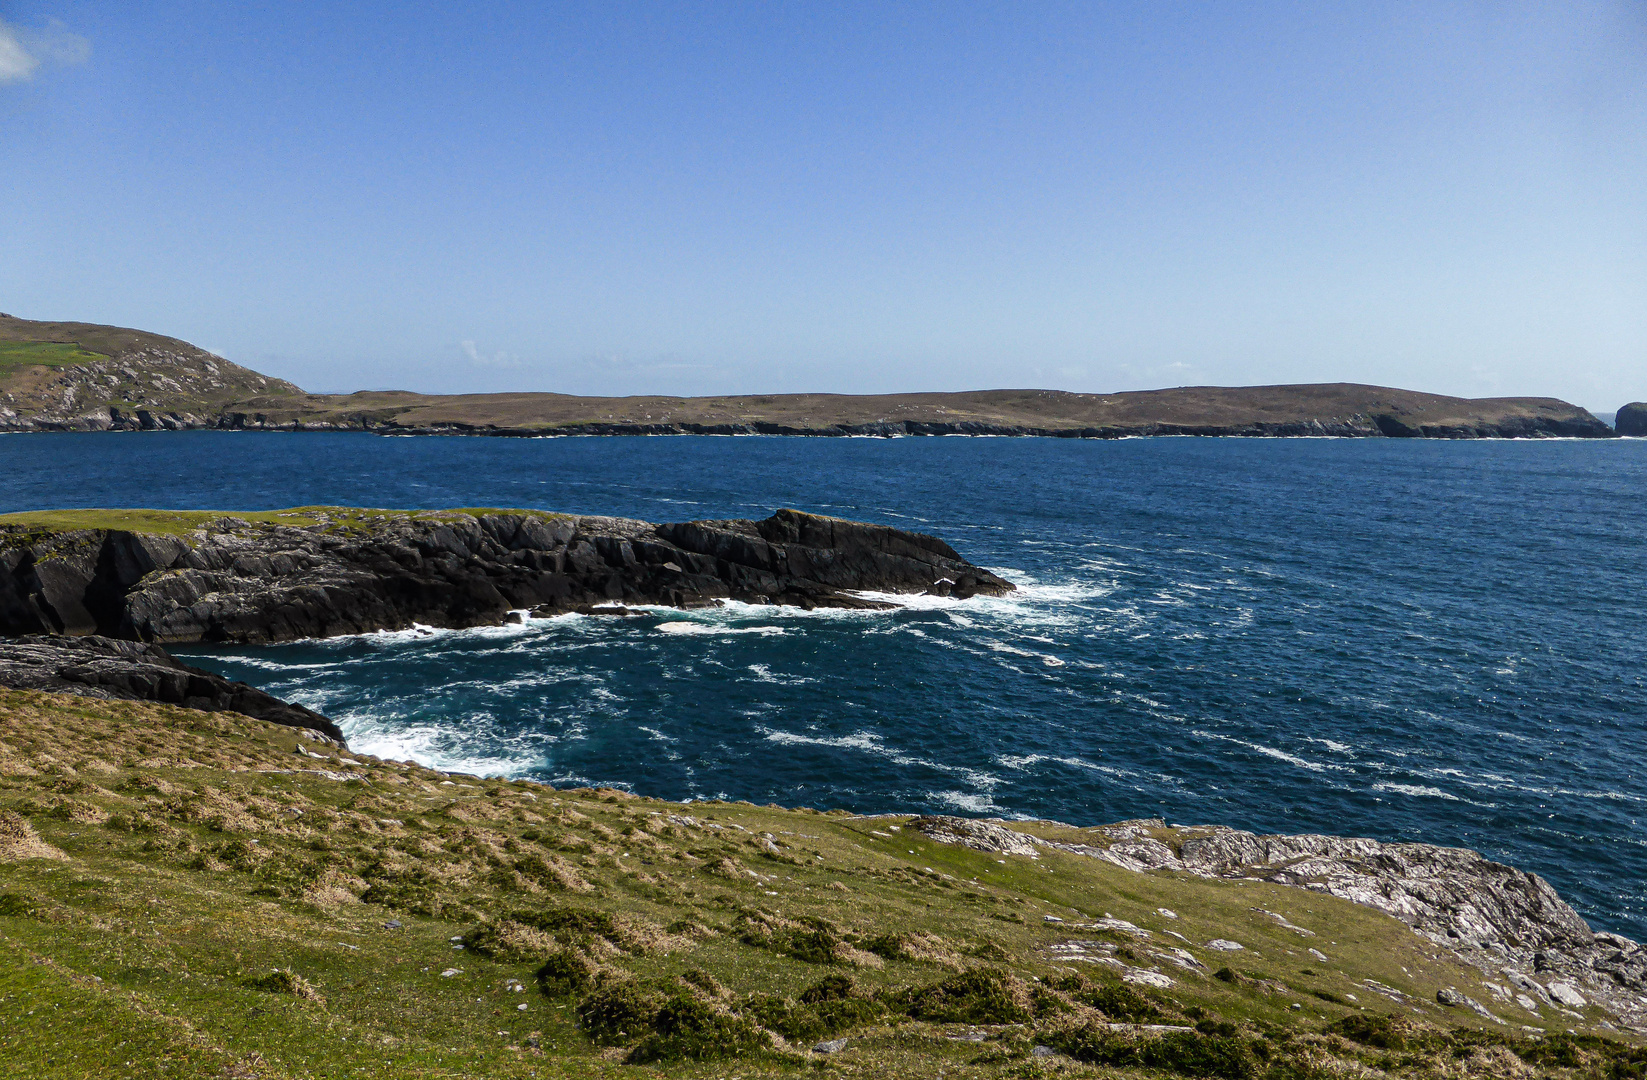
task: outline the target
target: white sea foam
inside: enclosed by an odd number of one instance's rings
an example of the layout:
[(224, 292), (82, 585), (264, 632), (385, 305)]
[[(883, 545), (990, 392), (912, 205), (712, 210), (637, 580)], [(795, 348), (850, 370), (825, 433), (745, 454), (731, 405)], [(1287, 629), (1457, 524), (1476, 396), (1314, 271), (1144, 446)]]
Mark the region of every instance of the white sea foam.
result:
[[(316, 661), (312, 662), (294, 661), (284, 661), (258, 656), (236, 655), (232, 658), (236, 664), (260, 670), (281, 673), (316, 673), (333, 670), (349, 671), (357, 666), (351, 662)], [(184, 648), (174, 650), (175, 655), (189, 660), (192, 656)], [(192, 657), (196, 659), (205, 659), (202, 657)]]
[(1373, 785), (1373, 790), (1419, 797), (1433, 797), (1453, 801), (1463, 801), (1457, 796), (1435, 787), (1387, 782), (1379, 782)]
[(522, 736), (504, 740), (488, 752), (477, 752), (477, 748), (453, 745), (453, 730), (444, 723), (389, 727), (344, 716), (339, 722), (355, 752), (393, 760), (410, 760), (431, 769), (482, 776), (511, 777), (530, 771), (533, 762), (541, 760), (544, 744), (560, 741), (553, 736)]
[(863, 730), (844, 736), (813, 736), (758, 725), (756, 730), (771, 742), (783, 745), (809, 745), (853, 750), (886, 758), (896, 764), (924, 767), (956, 776), (975, 787), (990, 789), (1002, 782), (1000, 778), (979, 770), (915, 757), (895, 747), (887, 746), (879, 733)]
[(792, 686), (813, 683), (818, 680), (803, 676), (775, 675), (768, 664), (750, 664), (746, 669), (755, 675), (756, 681), (778, 685)]
[(985, 794), (965, 793), (957, 791), (928, 792), (929, 798), (949, 805), (966, 812), (980, 814), (999, 811), (999, 808), (991, 796)]
[(680, 636), (716, 636), (738, 634), (752, 634), (764, 636), (783, 636), (786, 632), (785, 628), (774, 626), (738, 627), (698, 622), (680, 621), (672, 621), (659, 624), (654, 628), (661, 633)]
[[(1131, 770), (1123, 769), (1092, 762), (1080, 757), (1037, 754), (1028, 755), (1000, 755), (993, 760), (1005, 767), (1020, 771), (1027, 771), (1042, 762), (1049, 761), (1076, 768), (1124, 779), (1141, 779), (1147, 775)], [(1152, 779), (1171, 781), (1171, 777), (1157, 776)]]
[(1324, 763), (1312, 762), (1276, 748), (1216, 733), (1199, 730), (1192, 730), (1192, 735), (1202, 738), (1227, 742), (1244, 747), (1255, 752), (1309, 771), (1318, 772), (1334, 771), (1347, 772), (1352, 770), (1345, 766)]

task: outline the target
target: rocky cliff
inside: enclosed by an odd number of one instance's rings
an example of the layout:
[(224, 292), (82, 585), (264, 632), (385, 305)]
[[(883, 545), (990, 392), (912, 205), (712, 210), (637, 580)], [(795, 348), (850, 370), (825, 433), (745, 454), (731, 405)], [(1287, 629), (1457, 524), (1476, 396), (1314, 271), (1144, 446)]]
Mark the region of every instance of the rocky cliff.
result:
[(143, 513), (143, 528), (121, 528), (119, 510), (0, 517), (0, 634), (93, 634), (149, 642), (266, 642), (404, 628), (418, 623), (443, 627), (498, 624), (514, 609), (549, 614), (612, 604), (711, 605), (730, 599), (783, 605), (873, 608), (893, 605), (860, 593), (1002, 594), (1013, 585), (967, 562), (943, 541), (922, 534), (784, 510), (764, 520), (703, 521), (658, 525), (627, 519), (500, 511), (405, 513), (322, 508), (239, 516)]

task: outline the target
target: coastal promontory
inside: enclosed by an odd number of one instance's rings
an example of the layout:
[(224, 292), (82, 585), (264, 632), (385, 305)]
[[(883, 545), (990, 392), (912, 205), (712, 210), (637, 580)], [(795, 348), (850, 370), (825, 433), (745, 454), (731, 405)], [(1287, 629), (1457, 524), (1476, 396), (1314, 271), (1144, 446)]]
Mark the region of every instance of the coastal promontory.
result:
[(153, 643), (210, 642), (259, 643), (412, 627), (459, 627), (500, 624), (512, 610), (545, 615), (582, 610), (613, 613), (628, 604), (698, 607), (730, 601), (803, 607), (878, 608), (894, 604), (870, 594), (923, 592), (961, 597), (1011, 592), (1012, 584), (964, 559), (942, 540), (924, 534), (783, 509), (764, 519), (653, 524), (629, 519), (501, 510), (408, 512), (312, 507), (246, 514), (157, 511), (64, 511), (0, 516), (0, 634), (92, 634)]

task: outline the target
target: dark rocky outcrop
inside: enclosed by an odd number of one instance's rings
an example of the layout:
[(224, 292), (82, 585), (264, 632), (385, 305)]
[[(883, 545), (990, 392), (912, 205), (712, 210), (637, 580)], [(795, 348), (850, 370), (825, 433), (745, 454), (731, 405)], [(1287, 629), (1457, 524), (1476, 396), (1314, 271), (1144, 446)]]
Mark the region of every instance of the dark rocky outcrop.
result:
[(181, 663), (157, 645), (92, 636), (78, 638), (34, 635), (0, 641), (0, 686), (13, 689), (41, 690), (104, 699), (151, 701), (208, 711), (231, 711), (262, 721), (308, 730), (342, 747), (343, 734), (331, 720), (306, 708), (280, 700), (254, 687)]
[(1619, 436), (1647, 437), (1647, 402), (1634, 402), (1619, 408), (1615, 418), (1615, 430)]
[(499, 624), (515, 608), (548, 614), (610, 604), (711, 605), (729, 599), (805, 607), (890, 607), (861, 592), (930, 592), (962, 597), (1011, 591), (1011, 584), (965, 561), (945, 543), (928, 535), (784, 510), (762, 521), (705, 521), (660, 525), (625, 519), (510, 512), (416, 514), (326, 509), (289, 514), (299, 524), (221, 516), (179, 536), (114, 529), (44, 531), (24, 525), (0, 526), (0, 634), (96, 634), (145, 642), (268, 642), (425, 625), (451, 627)]

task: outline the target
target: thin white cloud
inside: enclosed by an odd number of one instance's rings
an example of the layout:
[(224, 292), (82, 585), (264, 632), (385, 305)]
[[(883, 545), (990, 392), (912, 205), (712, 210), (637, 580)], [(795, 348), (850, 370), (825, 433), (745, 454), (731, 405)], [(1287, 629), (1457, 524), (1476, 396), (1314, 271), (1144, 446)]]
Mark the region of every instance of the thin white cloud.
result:
[(0, 85), (28, 81), (44, 64), (59, 65), (73, 65), (83, 63), (90, 57), (90, 42), (83, 36), (70, 32), (61, 21), (52, 18), (39, 30), (20, 29), (0, 20)]
[(50, 18), (43, 29), (25, 33), (24, 40), (33, 54), (45, 62), (62, 65), (77, 65), (87, 62), (91, 53), (91, 43), (86, 37), (70, 32), (62, 21)]
[(24, 81), (31, 78), (39, 63), (24, 47), (16, 31), (4, 22), (0, 22), (0, 84)]
[(520, 367), (520, 360), (518, 356), (501, 351), (489, 356), (479, 353), (475, 341), (465, 340), (460, 343), (462, 351), (471, 364), (479, 366), (512, 367)]

